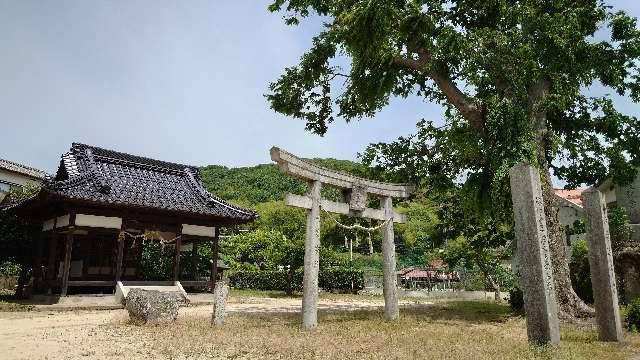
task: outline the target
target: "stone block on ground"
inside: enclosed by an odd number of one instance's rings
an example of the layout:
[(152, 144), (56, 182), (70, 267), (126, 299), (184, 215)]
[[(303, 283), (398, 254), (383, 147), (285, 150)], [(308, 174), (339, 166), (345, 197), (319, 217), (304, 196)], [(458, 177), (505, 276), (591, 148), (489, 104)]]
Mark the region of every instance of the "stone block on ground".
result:
[(175, 295), (154, 290), (147, 290), (135, 288), (129, 291), (125, 300), (125, 307), (129, 314), (130, 318), (134, 323), (143, 324), (150, 324), (170, 322), (175, 321), (178, 315), (179, 301)]

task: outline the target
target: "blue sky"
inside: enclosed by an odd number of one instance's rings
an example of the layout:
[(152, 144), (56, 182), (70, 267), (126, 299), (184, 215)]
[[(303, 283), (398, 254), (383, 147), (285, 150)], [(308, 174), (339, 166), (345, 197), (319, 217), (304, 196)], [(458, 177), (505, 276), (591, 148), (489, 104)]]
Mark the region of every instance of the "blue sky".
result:
[[(54, 171), (60, 156), (75, 141), (165, 160), (195, 165), (216, 164), (231, 166), (247, 166), (270, 161), (268, 151), (273, 144), (303, 156), (353, 159), (368, 143), (389, 140), (414, 132), (416, 121), (422, 118), (438, 120), (442, 113), (439, 106), (416, 99), (396, 100), (373, 118), (347, 124), (339, 119), (324, 137), (306, 133), (303, 122), (287, 118), (272, 111), (264, 98), (269, 82), (275, 80), (285, 67), (294, 65), (311, 44), (311, 37), (321, 28), (318, 22), (305, 23), (298, 29), (285, 26), (279, 14), (269, 13), (266, 9), (269, 2), (260, 0), (170, 1), (50, 1), (0, 0), (0, 157), (34, 166), (49, 171)], [(615, 1), (615, 5), (640, 18), (640, 4), (635, 0)], [(617, 99), (622, 108), (639, 115), (638, 106), (624, 99)]]

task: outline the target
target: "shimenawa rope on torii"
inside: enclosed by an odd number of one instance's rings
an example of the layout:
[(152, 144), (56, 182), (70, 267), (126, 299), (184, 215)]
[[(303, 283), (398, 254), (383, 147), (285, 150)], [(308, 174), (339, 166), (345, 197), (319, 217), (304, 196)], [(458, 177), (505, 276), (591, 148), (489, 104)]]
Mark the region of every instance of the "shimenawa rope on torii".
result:
[[(151, 231), (147, 230), (143, 233), (138, 235), (130, 233), (124, 230), (121, 230), (118, 236), (118, 241), (123, 241), (127, 235), (135, 240), (142, 239), (143, 245), (147, 241), (158, 241), (162, 247), (168, 244), (176, 241), (182, 235), (178, 235), (171, 239), (166, 240), (162, 236), (159, 231)], [(132, 248), (135, 247), (136, 242), (134, 241), (132, 244)]]

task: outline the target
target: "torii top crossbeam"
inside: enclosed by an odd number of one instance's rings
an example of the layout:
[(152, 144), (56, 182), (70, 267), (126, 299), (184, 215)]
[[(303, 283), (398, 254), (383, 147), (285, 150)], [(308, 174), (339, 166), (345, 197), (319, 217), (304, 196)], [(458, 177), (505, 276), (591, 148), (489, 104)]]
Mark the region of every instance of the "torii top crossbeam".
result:
[(277, 163), (282, 171), (289, 175), (309, 181), (313, 181), (317, 180), (343, 189), (352, 189), (357, 186), (361, 186), (366, 187), (367, 193), (373, 194), (385, 197), (402, 198), (407, 198), (415, 193), (415, 186), (408, 184), (399, 184), (387, 183), (361, 178), (319, 166), (300, 158), (277, 147), (272, 147), (270, 151), (271, 159)]
[[(372, 194), (384, 198), (406, 198), (415, 193), (415, 186), (408, 184), (399, 184), (385, 183), (357, 177), (344, 173), (322, 167), (300, 158), (277, 147), (272, 147), (270, 151), (272, 160), (278, 163), (280, 170), (289, 175), (308, 181), (318, 181), (322, 183), (342, 188), (346, 203), (335, 202), (324, 199), (320, 200), (322, 208), (327, 211), (336, 213), (380, 220), (387, 220), (383, 210), (366, 208), (367, 194)], [(307, 196), (303, 196), (292, 194), (287, 194), (285, 200), (286, 205), (310, 209), (311, 199)], [(405, 222), (405, 217), (393, 211), (393, 221), (399, 223)]]

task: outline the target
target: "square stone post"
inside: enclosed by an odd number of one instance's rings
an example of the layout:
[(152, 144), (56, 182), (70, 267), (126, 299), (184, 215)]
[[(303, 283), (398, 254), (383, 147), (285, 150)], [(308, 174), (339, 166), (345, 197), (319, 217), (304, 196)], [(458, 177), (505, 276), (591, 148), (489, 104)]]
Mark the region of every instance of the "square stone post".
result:
[(381, 227), (383, 262), (383, 293), (385, 302), (384, 315), (385, 320), (390, 321), (396, 320), (399, 315), (398, 295), (396, 269), (396, 259), (394, 239), (393, 208), (391, 197), (385, 197), (381, 199), (381, 208), (384, 212), (384, 218), (389, 220)]
[(598, 327), (599, 339), (603, 341), (623, 341), (623, 333), (619, 310), (615, 276), (606, 205), (602, 193), (596, 189), (590, 189), (582, 193), (582, 199), (587, 221), (586, 223), (591, 279)]
[(517, 245), (517, 255), (526, 316), (527, 330), (529, 342), (537, 344), (556, 344), (560, 342), (559, 326), (557, 314), (557, 306), (550, 257), (548, 238), (539, 171), (535, 168), (523, 162), (510, 169), (510, 179)]
[(319, 256), (320, 240), (320, 209), (321, 191), (322, 183), (319, 181), (312, 181), (310, 185), (308, 196), (312, 199), (311, 207), (307, 212), (306, 236), (305, 241), (304, 267), (303, 286), (302, 315), (303, 327), (309, 330), (314, 329), (317, 325), (317, 317), (318, 295)]
[(616, 186), (615, 193), (616, 191), (616, 199), (618, 206), (625, 208), (631, 224), (640, 224), (640, 174), (638, 174), (632, 183), (624, 186)]

